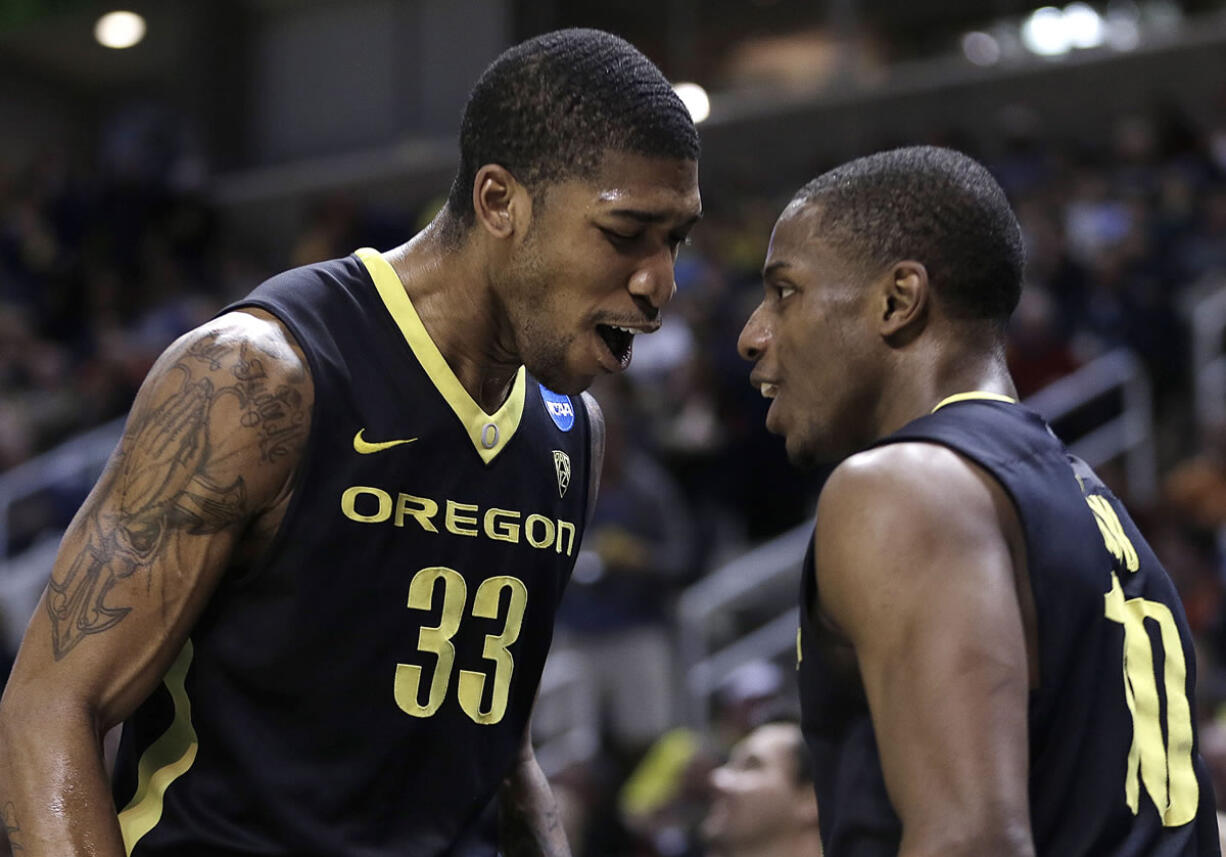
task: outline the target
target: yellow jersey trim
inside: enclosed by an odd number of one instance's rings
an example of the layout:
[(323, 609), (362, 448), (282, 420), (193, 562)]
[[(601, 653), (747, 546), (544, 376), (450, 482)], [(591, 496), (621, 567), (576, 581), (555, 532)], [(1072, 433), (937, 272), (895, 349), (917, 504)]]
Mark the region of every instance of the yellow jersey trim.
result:
[(118, 818), (126, 854), (131, 855), (138, 842), (159, 823), (163, 810), (165, 792), (169, 785), (188, 770), (196, 758), (198, 746), (197, 734), (191, 722), (191, 706), (185, 688), (185, 680), (193, 655), (192, 643), (189, 639), (165, 676), (164, 682), (171, 695), (174, 707), (174, 716), (170, 727), (146, 749), (139, 760), (137, 789), (127, 807), (119, 813)]
[(971, 391), (952, 395), (944, 399), (940, 402), (932, 409), (931, 413), (934, 413), (947, 405), (963, 401), (972, 400), (986, 400), (1006, 402), (1015, 404), (1017, 400), (1011, 397), (1001, 394), (984, 391)]
[(377, 250), (362, 247), (355, 253), (366, 267), (385, 305), (417, 359), (464, 427), (478, 454), (487, 465), (498, 455), (514, 435), (521, 421), (525, 398), (526, 369), (520, 366), (507, 401), (493, 414), (487, 414), (472, 398), (451, 369), (424, 326), (394, 269)]

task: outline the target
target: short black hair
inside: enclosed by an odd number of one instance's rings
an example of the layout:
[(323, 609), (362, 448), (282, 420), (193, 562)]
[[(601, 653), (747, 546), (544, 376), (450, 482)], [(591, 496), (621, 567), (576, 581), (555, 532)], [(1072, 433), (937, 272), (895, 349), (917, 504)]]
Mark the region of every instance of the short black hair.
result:
[(493, 162), (506, 168), (538, 198), (542, 188), (559, 179), (592, 175), (607, 150), (686, 160), (698, 160), (700, 142), (690, 114), (659, 69), (635, 47), (617, 36), (595, 29), (566, 29), (537, 36), (505, 51), (484, 72), (471, 91), (464, 110), (460, 134), (460, 164), (450, 190), (447, 207), (463, 224), (472, 225), (472, 189), (477, 169)]
[(1019, 301), (1025, 257), (1020, 226), (1000, 186), (984, 166), (963, 153), (942, 147), (918, 146), (882, 152), (848, 162), (810, 181), (795, 197), (818, 208), (820, 236), (836, 251), (863, 265), (879, 268), (909, 258), (925, 265), (936, 298), (951, 317), (990, 320), (1001, 330)]

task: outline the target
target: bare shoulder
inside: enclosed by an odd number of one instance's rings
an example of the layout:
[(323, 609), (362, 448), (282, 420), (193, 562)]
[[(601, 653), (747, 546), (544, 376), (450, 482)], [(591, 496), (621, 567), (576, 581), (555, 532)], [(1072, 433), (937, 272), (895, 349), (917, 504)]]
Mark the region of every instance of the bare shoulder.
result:
[(824, 488), (819, 501), (814, 546), (818, 578), (824, 605), (843, 620), (858, 612), (866, 597), (897, 595), (944, 587), (950, 579), (941, 577), (953, 566), (973, 565), (978, 554), (999, 557), (1007, 541), (1001, 521), (1003, 491), (991, 476), (966, 458), (948, 448), (930, 443), (898, 443), (875, 448), (850, 457), (836, 468)]
[[(199, 535), (239, 527), (275, 502), (290, 482), (309, 433), (314, 394), (304, 355), (282, 324), (266, 313), (233, 312), (186, 333), (168, 347), (149, 372), (133, 404), (120, 444), (81, 513), (88, 517), (102, 506), (121, 517), (148, 524), (148, 538), (161, 538), (172, 523)], [(142, 527), (131, 527), (138, 549), (143, 545)]]
[(241, 365), (246, 372), (261, 372), (265, 378), (307, 388), (311, 386), (309, 368), (301, 348), (282, 322), (264, 310), (252, 308), (227, 313), (181, 336), (162, 355), (151, 373), (151, 377), (185, 360), (190, 361), (199, 372), (209, 374), (221, 372), (236, 377), (235, 370)]
[(819, 524), (822, 518), (902, 518), (922, 525), (937, 520), (947, 520), (961, 511), (973, 511), (983, 501), (990, 500), (991, 478), (968, 459), (946, 447), (933, 443), (908, 442), (884, 445), (849, 457), (834, 470), (823, 489), (819, 504)]
[(301, 348), (281, 322), (261, 309), (230, 312), (180, 337), (164, 352), (150, 372), (134, 404), (125, 435), (125, 441), (149, 418), (164, 419), (167, 407), (176, 408), (186, 421), (194, 414), (198, 428), (208, 428), (212, 446), (244, 448), (243, 458), (255, 457), (264, 464), (274, 464), (293, 457), (301, 449), (309, 428), (314, 397), (309, 368)]

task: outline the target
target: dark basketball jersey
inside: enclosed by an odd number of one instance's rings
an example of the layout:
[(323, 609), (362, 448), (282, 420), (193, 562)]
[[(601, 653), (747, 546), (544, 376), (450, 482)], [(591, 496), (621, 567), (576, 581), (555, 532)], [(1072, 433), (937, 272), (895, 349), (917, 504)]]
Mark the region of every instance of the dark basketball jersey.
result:
[(553, 617), (577, 555), (587, 510), (590, 429), (583, 401), (547, 392), (521, 369), (505, 405), (489, 416), (470, 398), (430, 339), (391, 266), (373, 250), (281, 274), (234, 307), (262, 307), (284, 322), (306, 354), (316, 393), (311, 432), (285, 519), (263, 566), (226, 575), (162, 684), (125, 726), (114, 790), (127, 852), (136, 855), (284, 855), (425, 857), (447, 854), (479, 818), (517, 757), (552, 636)]
[[(1174, 585), (1120, 503), (1084, 463), (1070, 455), (1039, 416), (1010, 400), (985, 394), (963, 394), (879, 442), (923, 441), (950, 447), (994, 476), (1013, 500), (1023, 530), (1037, 615), (1040, 686), (1029, 695), (1030, 812), (1034, 843), (1039, 857), (1201, 857), (1219, 854), (1213, 793), (1197, 748), (1193, 702), (1195, 671), (1192, 639)], [(902, 827), (887, 795), (867, 705), (849, 648), (839, 644), (821, 624), (811, 545), (803, 571), (801, 634), (798, 647), (803, 728), (812, 755), (826, 857), (897, 857)]]

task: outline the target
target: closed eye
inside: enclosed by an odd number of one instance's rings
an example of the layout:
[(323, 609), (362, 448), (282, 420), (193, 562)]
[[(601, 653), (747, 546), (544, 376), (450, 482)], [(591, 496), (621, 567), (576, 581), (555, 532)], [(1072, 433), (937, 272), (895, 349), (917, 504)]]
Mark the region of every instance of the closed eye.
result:
[(624, 248), (634, 243), (641, 235), (641, 233), (625, 234), (603, 227), (599, 227), (601, 231), (606, 237), (615, 247)]

